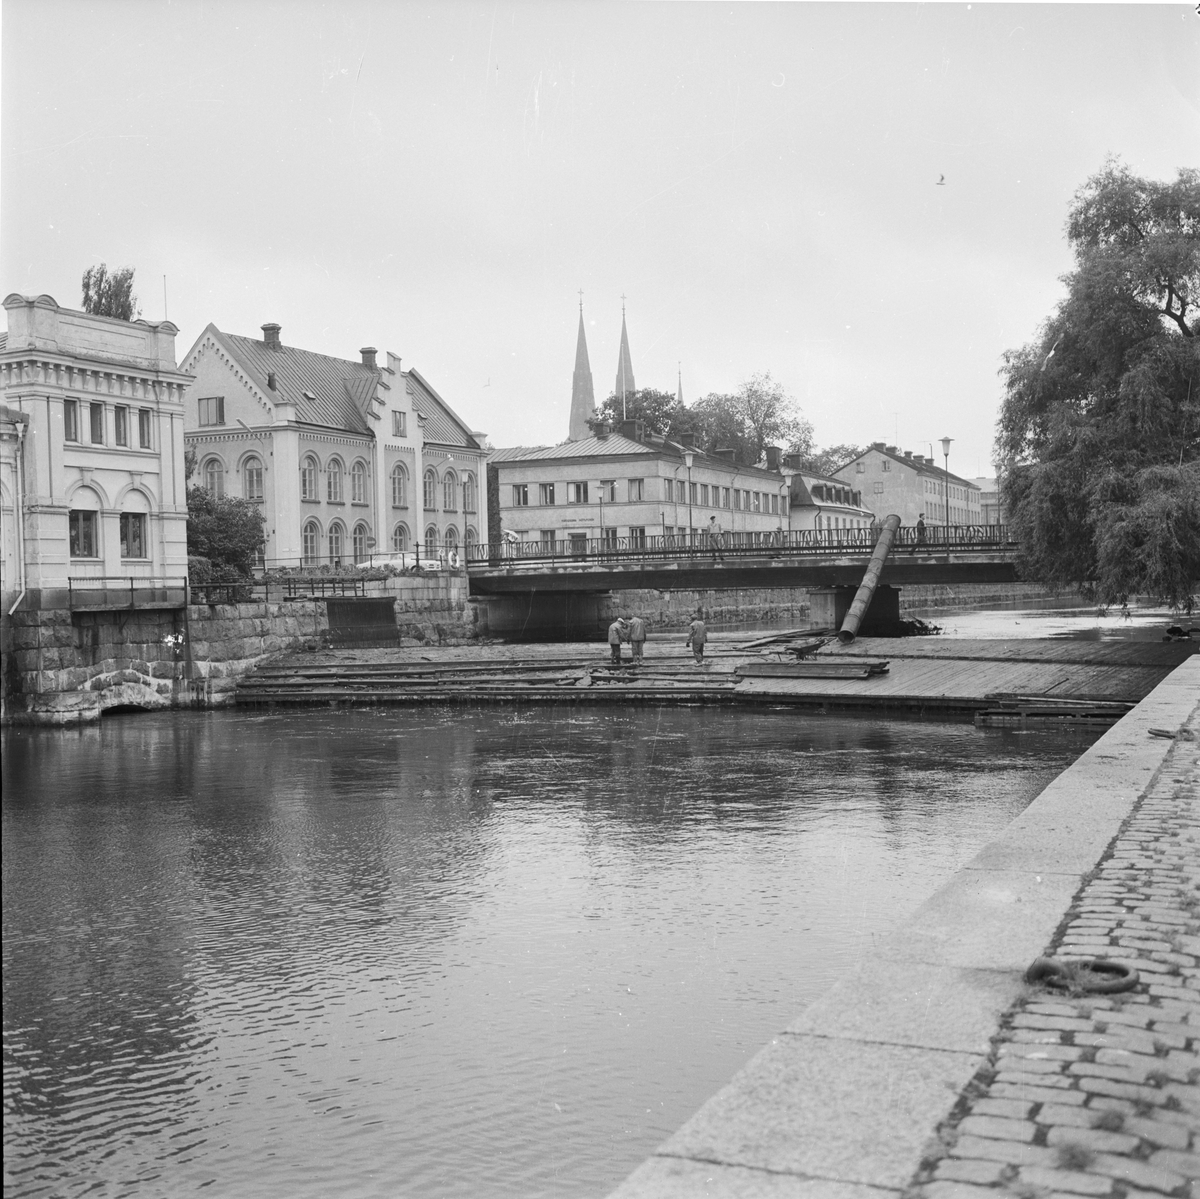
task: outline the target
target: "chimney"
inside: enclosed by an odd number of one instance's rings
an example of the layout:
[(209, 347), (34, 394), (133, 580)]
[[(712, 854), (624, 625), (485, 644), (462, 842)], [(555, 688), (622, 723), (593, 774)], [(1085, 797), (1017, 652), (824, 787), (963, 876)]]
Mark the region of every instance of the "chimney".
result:
[(887, 452), (893, 454), (897, 454), (897, 446), (893, 445), (888, 445), (884, 447)]
[(877, 442), (872, 442), (870, 448), (881, 451), (885, 449), (885, 443), (881, 441), (875, 441)]
[(637, 420), (627, 420), (620, 423), (618, 430), (621, 435), (631, 440), (640, 442), (644, 441), (645, 435), (645, 431), (644, 422)]
[(281, 326), (277, 323), (268, 323), (261, 326), (263, 334), (263, 340), (267, 348), (274, 350), (281, 350), (281, 345), (280, 338)]
[(802, 468), (801, 464), (802, 460), (801, 455), (797, 454), (789, 454), (783, 456), (783, 464), (786, 469), (795, 472), (799, 472)]
[(779, 472), (781, 468), (781, 463), (782, 449), (778, 446), (770, 445), (764, 447), (768, 471)]
[(913, 451), (905, 451), (903, 456), (907, 459), (912, 459), (913, 455)]
[(598, 439), (603, 440), (607, 439), (610, 435), (612, 431), (612, 423), (605, 421), (601, 421), (596, 424), (595, 429), (595, 435)]
[(687, 432), (678, 434), (678, 443), (686, 448), (693, 449), (697, 448), (697, 438), (695, 432)]
[(376, 355), (377, 351), (375, 347), (362, 347), (360, 351), (362, 362), (364, 366), (374, 369), (376, 368)]
[(714, 451), (715, 456), (731, 463), (735, 462), (736, 451), (735, 447), (717, 446)]

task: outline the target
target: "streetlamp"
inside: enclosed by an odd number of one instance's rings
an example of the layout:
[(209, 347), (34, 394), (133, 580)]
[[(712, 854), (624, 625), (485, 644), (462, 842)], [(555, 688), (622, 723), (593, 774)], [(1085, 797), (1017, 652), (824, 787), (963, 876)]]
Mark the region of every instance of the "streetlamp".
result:
[(783, 475), (782, 492), (780, 506), (780, 532), (783, 533), (784, 517), (788, 516), (788, 527), (790, 532), (790, 516), (788, 510), (790, 506), (790, 496), (791, 486), (794, 476), (793, 472), (785, 471)]
[(953, 438), (944, 437), (940, 440), (944, 455), (945, 469), (944, 487), (945, 499), (945, 522), (947, 546), (949, 551), (950, 536), (949, 495), (949, 483), (948, 460), (949, 451)]

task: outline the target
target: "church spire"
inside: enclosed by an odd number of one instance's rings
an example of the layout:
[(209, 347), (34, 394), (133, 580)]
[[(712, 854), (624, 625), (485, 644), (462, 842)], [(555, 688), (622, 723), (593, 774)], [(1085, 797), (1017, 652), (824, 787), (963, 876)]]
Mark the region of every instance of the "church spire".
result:
[(677, 403), (682, 407), (684, 403), (683, 397), (681, 374), (681, 362), (677, 363), (678, 368)]
[(580, 291), (580, 307), (575, 368), (573, 378), (568, 441), (581, 441), (592, 435), (587, 421), (594, 416), (595, 408), (593, 383), (587, 348), (582, 309), (582, 291)]
[(625, 314), (625, 301), (626, 297), (622, 294), (622, 324), (619, 357), (614, 394), (622, 403), (622, 417), (625, 418), (625, 398), (636, 390), (628, 341)]

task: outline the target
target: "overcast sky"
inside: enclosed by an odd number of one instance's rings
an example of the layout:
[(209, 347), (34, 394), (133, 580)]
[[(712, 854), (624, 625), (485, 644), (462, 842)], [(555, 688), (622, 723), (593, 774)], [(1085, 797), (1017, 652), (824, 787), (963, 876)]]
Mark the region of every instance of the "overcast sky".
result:
[(285, 343), (353, 359), (364, 344), (390, 349), (423, 373), (467, 421), (500, 445), (562, 441), (567, 429), (580, 288), (598, 400), (614, 385), (623, 292), (637, 384), (673, 390), (679, 361), (687, 400), (769, 370), (798, 401), (822, 444), (883, 439), (922, 453), (941, 435), (954, 436), (951, 470), (989, 473), (1001, 353), (1030, 339), (1062, 293), (1058, 277), (1071, 265), (1062, 229), (1071, 194), (1112, 152), (1155, 179), (1200, 162), (1200, 19), (1189, 5), (531, 3), (6, 0), (3, 7), (2, 288), (80, 304), (79, 279), (88, 264), (134, 265), (143, 316), (169, 316), (180, 328), (180, 359), (208, 322), (242, 335), (279, 321)]

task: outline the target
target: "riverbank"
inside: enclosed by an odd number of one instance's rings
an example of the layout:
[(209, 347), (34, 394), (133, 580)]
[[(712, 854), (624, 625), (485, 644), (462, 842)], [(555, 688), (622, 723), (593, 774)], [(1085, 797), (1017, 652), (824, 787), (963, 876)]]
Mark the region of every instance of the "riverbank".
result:
[[(613, 1193), (613, 1199), (672, 1199), (698, 1195), (848, 1199), (908, 1195), (955, 1199), (991, 1194), (1182, 1195), (1199, 1162), (1193, 1137), (1200, 1118), (1200, 942), (1197, 938), (1200, 869), (1197, 817), (1200, 660), (1192, 656), (1047, 787), (1018, 819), (926, 903), (900, 931), (880, 941), (853, 972), (780, 1034)], [(1126, 1000), (1065, 1001), (1023, 984), (1024, 970), (1047, 951), (1067, 958), (1100, 955), (1132, 958), (1143, 978)]]

